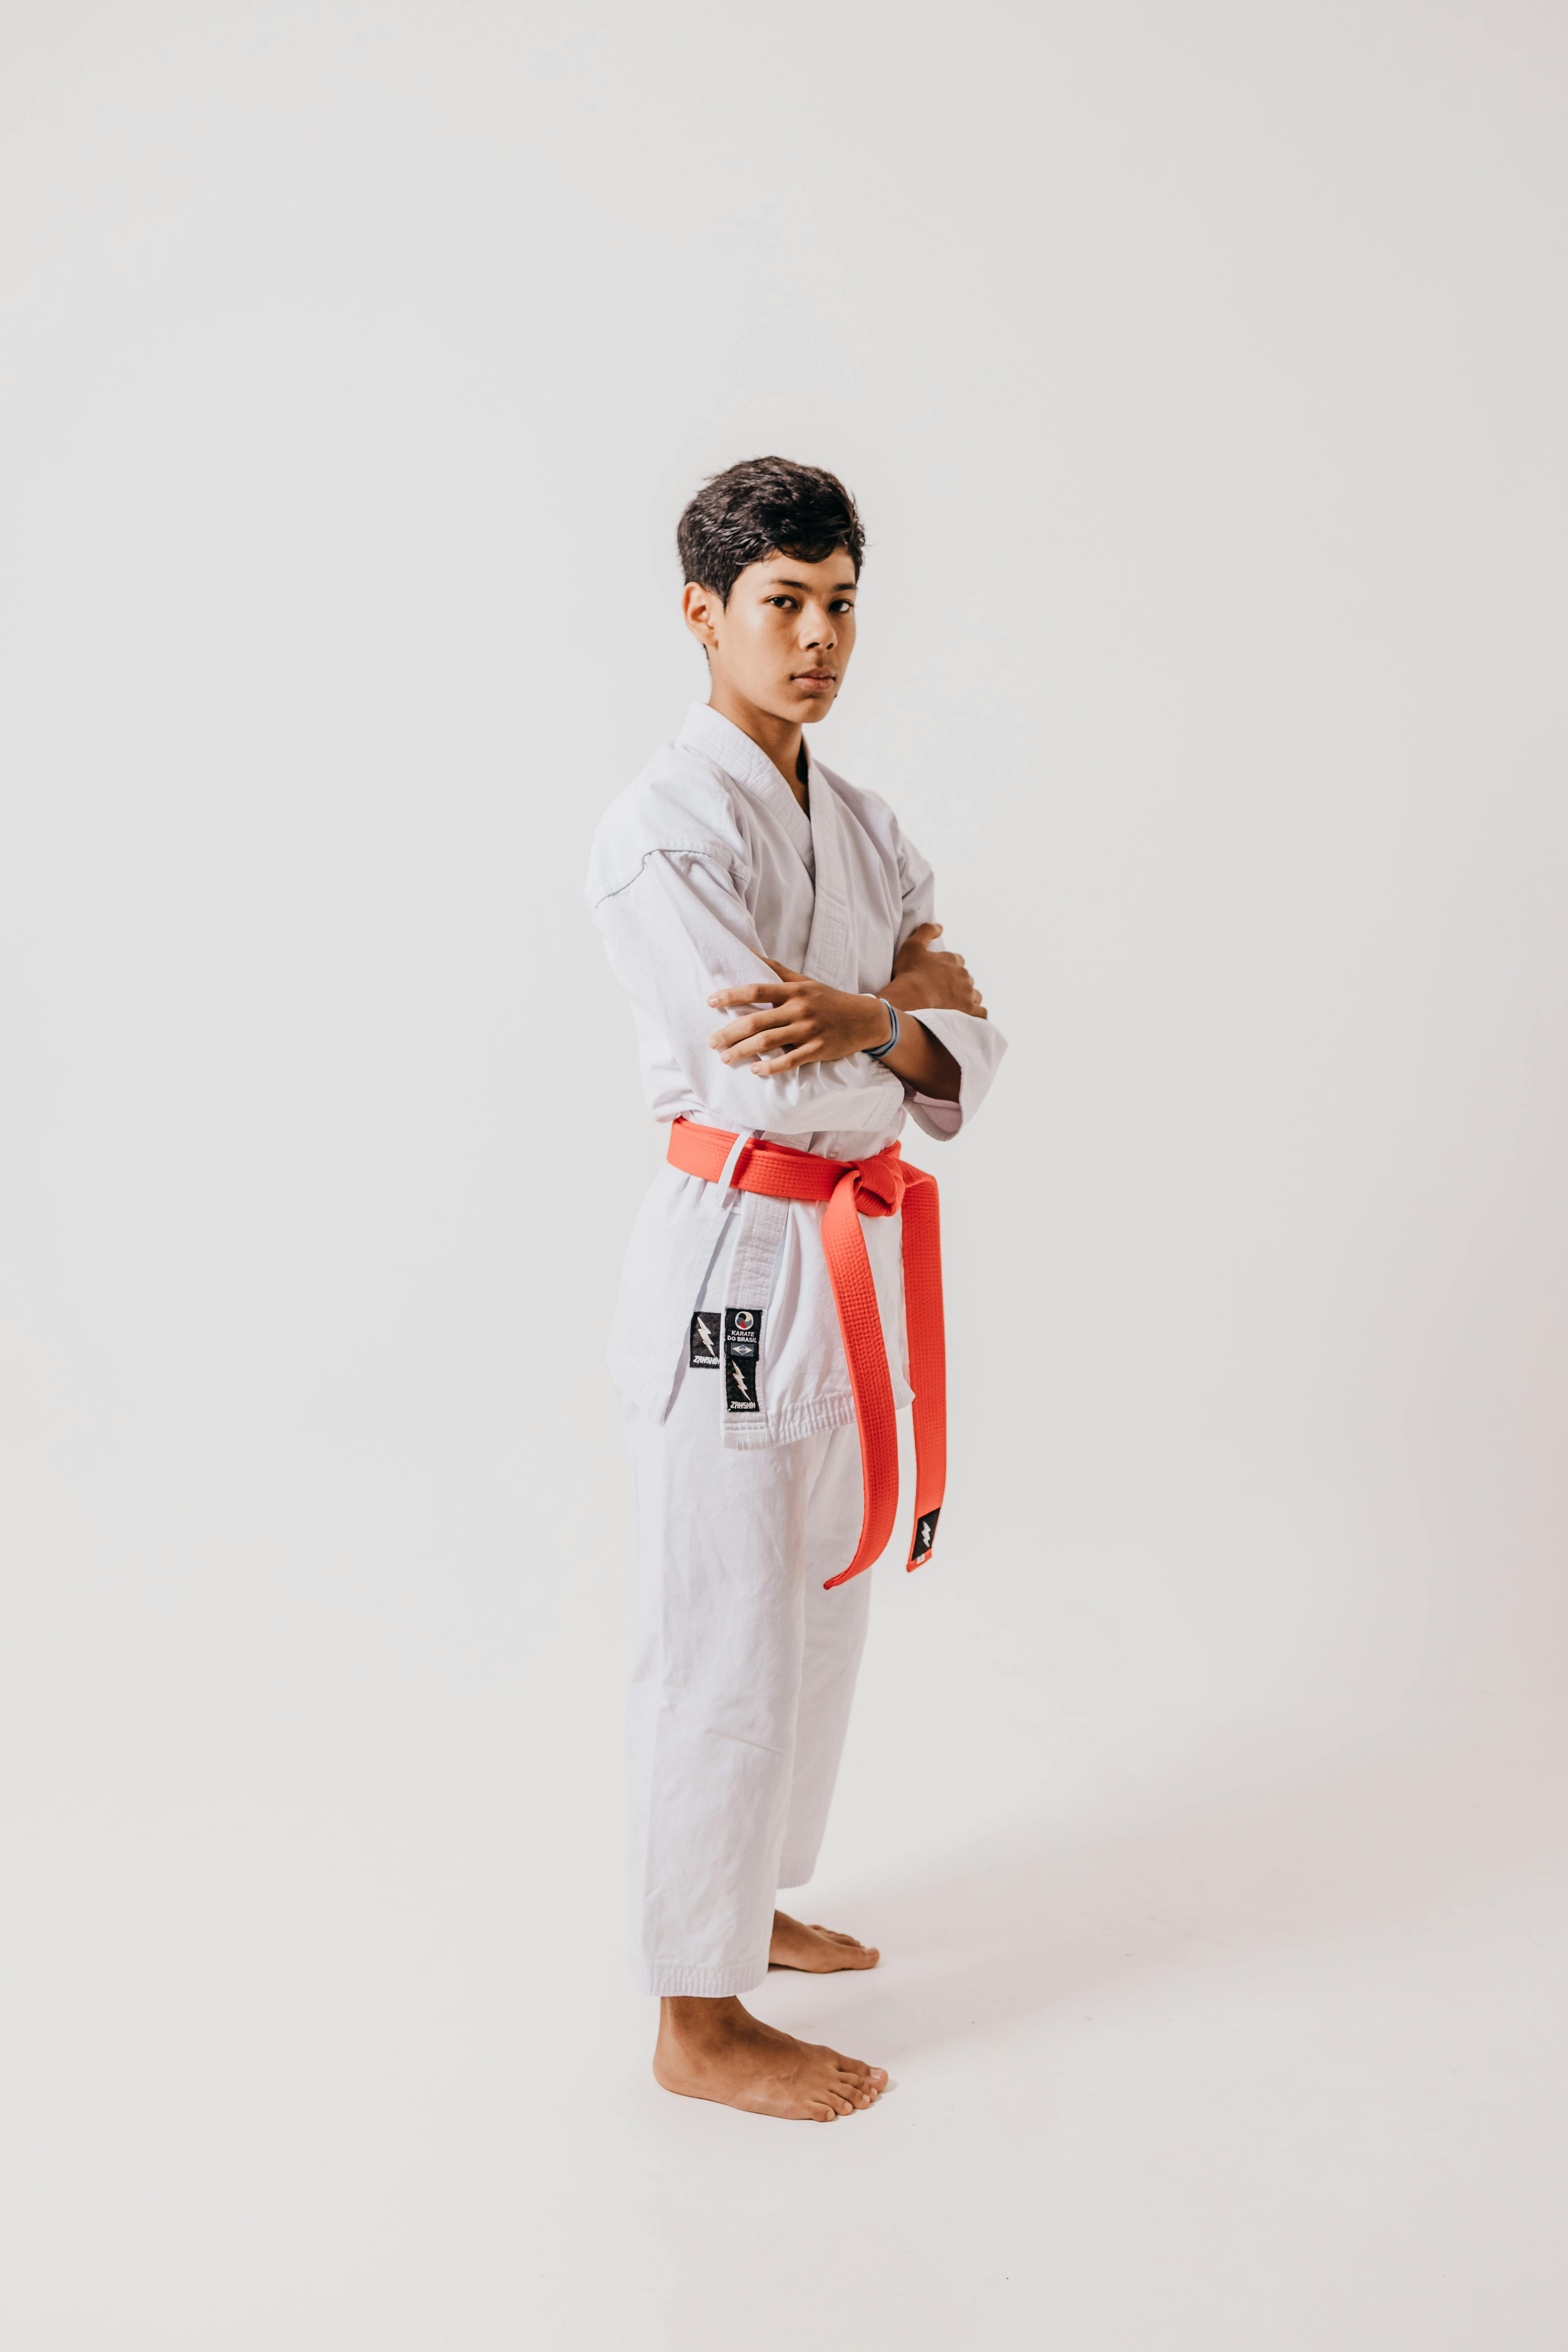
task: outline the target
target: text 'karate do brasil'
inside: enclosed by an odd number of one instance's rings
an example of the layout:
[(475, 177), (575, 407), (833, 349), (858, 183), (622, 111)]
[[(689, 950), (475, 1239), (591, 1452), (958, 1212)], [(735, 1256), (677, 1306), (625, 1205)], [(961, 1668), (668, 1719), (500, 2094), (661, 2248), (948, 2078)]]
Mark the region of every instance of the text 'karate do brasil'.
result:
[(776, 1909), (776, 1895), (810, 1880), (825, 1831), (865, 1638), (871, 1567), (893, 1537), (899, 1514), (897, 1413), (911, 1410), (917, 1473), (899, 1533), (904, 1563), (922, 1566), (938, 1543), (945, 1476), (945, 1372), (937, 1184), (900, 1155), (907, 1119), (934, 1141), (950, 1141), (977, 1111), (1005, 1047), (961, 957), (938, 946), (933, 876), (885, 801), (823, 766), (803, 733), (833, 708), (854, 646), (864, 535), (853, 498), (829, 472), (767, 457), (711, 478), (678, 525), (685, 624), (708, 657), (709, 695), (599, 823), (584, 895), (631, 1004), (648, 1109), (668, 1129), (668, 1155), (635, 1219), (607, 1356), (623, 1401), (635, 1499), (642, 1630), (629, 1708), (630, 1885), (633, 1969), (661, 2007), (654, 2074), (666, 2089), (775, 2117), (826, 2122), (872, 2106), (889, 2084), (882, 2067), (771, 2029), (741, 2003), (775, 1965), (817, 1972), (873, 1968), (878, 1950)]

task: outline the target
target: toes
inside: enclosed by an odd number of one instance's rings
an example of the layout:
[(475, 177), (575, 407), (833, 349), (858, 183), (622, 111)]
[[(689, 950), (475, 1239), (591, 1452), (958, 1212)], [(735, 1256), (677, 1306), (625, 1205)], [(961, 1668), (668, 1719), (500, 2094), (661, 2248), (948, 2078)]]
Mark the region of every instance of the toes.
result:
[(858, 1939), (844, 1932), (824, 1929), (816, 1930), (823, 1935), (826, 1941), (847, 1956), (854, 1956), (855, 1964), (869, 1966), (875, 1964), (879, 1958), (879, 1948), (867, 1947)]
[(869, 2105), (879, 2095), (879, 2086), (866, 2077), (845, 2074), (841, 2075), (834, 2088), (860, 2105)]

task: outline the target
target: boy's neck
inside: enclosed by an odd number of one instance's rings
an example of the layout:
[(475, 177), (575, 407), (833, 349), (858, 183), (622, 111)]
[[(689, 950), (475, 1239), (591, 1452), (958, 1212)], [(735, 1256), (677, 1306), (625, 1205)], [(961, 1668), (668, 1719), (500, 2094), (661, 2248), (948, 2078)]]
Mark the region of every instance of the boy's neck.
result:
[(736, 727), (762, 750), (789, 786), (803, 811), (808, 811), (807, 763), (802, 723), (783, 719), (764, 710), (715, 681), (710, 688), (709, 706)]

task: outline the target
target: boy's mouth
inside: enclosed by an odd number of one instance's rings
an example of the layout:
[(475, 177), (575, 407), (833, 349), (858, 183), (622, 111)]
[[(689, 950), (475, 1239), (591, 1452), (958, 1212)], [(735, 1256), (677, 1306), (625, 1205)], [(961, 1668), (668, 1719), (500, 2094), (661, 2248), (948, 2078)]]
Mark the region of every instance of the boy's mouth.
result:
[(814, 670), (794, 675), (794, 682), (811, 691), (826, 691), (837, 686), (837, 675), (826, 671)]

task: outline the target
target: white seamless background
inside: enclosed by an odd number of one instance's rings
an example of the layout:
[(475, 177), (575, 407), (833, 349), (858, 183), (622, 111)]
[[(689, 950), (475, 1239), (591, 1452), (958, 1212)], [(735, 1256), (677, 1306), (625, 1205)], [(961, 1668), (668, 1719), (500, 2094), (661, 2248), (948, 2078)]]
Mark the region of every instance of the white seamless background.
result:
[[(1568, 1398), (1568, 837), (1563, 765), (1568, 30), (1531, 0), (841, 8), (57, 0), (0, 27), (0, 625), (5, 1774), (1, 2320), (18, 2352), (484, 2352), (518, 2344), (773, 2352), (826, 2323), (862, 2344), (1107, 2352), (1462, 2352), (1561, 2343), (1563, 1644)], [(640, 1112), (630, 1024), (578, 896), (594, 823), (701, 688), (678, 615), (674, 517), (706, 471), (774, 448), (841, 470), (869, 525), (859, 652), (823, 754), (896, 803), (1013, 1047), (982, 1120), (936, 1166), (947, 1238), (953, 1462), (939, 1560), (914, 1579), (884, 1563), (842, 1800), (811, 1910), (885, 1946), (875, 1979), (769, 1983), (763, 2011), (893, 2067), (895, 2094), (840, 2132), (798, 2133), (659, 2096), (623, 1956), (618, 1744), (631, 1628), (628, 1496), (602, 1352), (626, 1231), (660, 1145)]]

